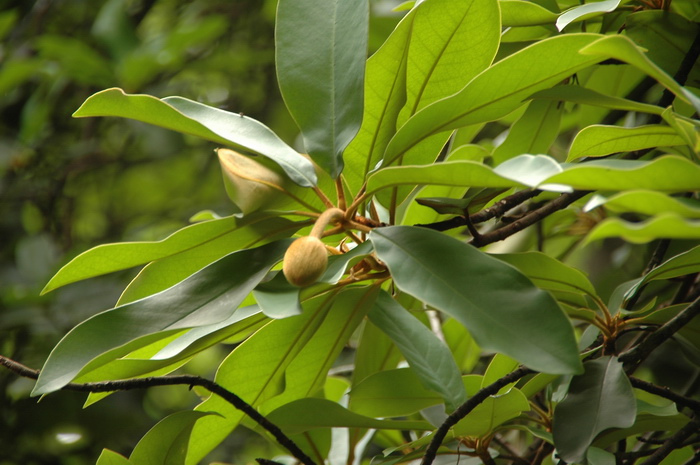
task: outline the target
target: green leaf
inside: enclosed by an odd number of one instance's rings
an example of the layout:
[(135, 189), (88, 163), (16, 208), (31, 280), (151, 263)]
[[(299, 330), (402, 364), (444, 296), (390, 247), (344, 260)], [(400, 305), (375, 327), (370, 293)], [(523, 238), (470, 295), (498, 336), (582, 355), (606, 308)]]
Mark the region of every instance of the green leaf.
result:
[(520, 154), (541, 154), (548, 153), (549, 148), (556, 138), (559, 132), (559, 128), (563, 107), (557, 101), (534, 100), (529, 103), (522, 117), (512, 125), (503, 143), (496, 148), (492, 155), (495, 163), (499, 164)]
[[(216, 382), (228, 388), (255, 407), (263, 405), (267, 408), (314, 394), (321, 388), (330, 367), (350, 336), (371, 306), (374, 287), (350, 289), (340, 294), (335, 290), (304, 302), (302, 315), (272, 321), (242, 343), (226, 358), (217, 371)], [(207, 417), (197, 424), (189, 445), (188, 460), (195, 463), (199, 461), (226, 437), (240, 423), (244, 415), (222, 399), (212, 396), (197, 407), (197, 411), (217, 411), (222, 417)]]
[(517, 27), (538, 25), (553, 24), (557, 18), (556, 14), (541, 6), (533, 2), (527, 2), (520, 0), (499, 0), (501, 12), (503, 27)]
[[(389, 164), (419, 142), (430, 135), (482, 122), (490, 121), (503, 117), (523, 104), (523, 100), (533, 93), (551, 86), (584, 68), (603, 60), (601, 56), (592, 57), (579, 54), (578, 50), (596, 41), (601, 36), (594, 34), (566, 34), (541, 41), (515, 53), (498, 62), (473, 79), (464, 89), (454, 95), (441, 100), (425, 108), (412, 117), (396, 134), (388, 146), (384, 164)], [(530, 70), (523, 74), (523, 69)]]
[(676, 130), (668, 126), (656, 125), (648, 125), (631, 128), (626, 128), (614, 126), (594, 125), (585, 128), (577, 134), (572, 143), (568, 156), (567, 161), (571, 161), (583, 157), (598, 157), (622, 152), (626, 152), (659, 147), (672, 147), (686, 144), (685, 139), (677, 134)]
[(584, 458), (586, 451), (599, 433), (609, 428), (626, 428), (635, 424), (636, 410), (636, 403), (632, 387), (619, 362), (616, 357), (605, 356), (599, 359), (584, 363), (585, 373), (574, 377), (569, 387), (568, 395), (555, 409), (553, 424), (553, 434), (555, 446), (562, 459), (570, 463), (580, 462)]
[(253, 290), (253, 296), (264, 314), (270, 318), (279, 319), (301, 314), (302, 310), (299, 300), (300, 288), (289, 283), (282, 272), (276, 271), (271, 273), (273, 277), (260, 284)]
[(249, 117), (220, 110), (180, 97), (172, 97), (158, 99), (149, 95), (131, 95), (118, 88), (112, 88), (97, 93), (88, 98), (72, 116), (77, 117), (114, 116), (133, 119), (187, 134), (193, 135), (242, 150), (255, 152), (267, 157), (279, 164), (293, 181), (302, 186), (314, 186), (317, 179), (313, 164), (290, 147), (265, 125)]
[(364, 94), (364, 110), (362, 124), (357, 135), (345, 150), (344, 157), (346, 166), (342, 175), (353, 193), (357, 193), (364, 182), (367, 175), (381, 161), (386, 147), (397, 128), (398, 115), (406, 100), (406, 74), (405, 70), (408, 51), (408, 43), (418, 7), (410, 11), (400, 22), (378, 51), (367, 60)]
[(74, 379), (89, 362), (105, 352), (117, 348), (125, 354), (130, 352), (128, 344), (138, 338), (162, 332), (213, 324), (228, 318), (231, 314), (274, 264), (281, 259), (291, 241), (283, 240), (254, 249), (248, 249), (230, 254), (165, 291), (150, 297), (97, 314), (72, 329), (53, 349), (42, 370), (32, 394), (37, 395), (45, 394), (59, 389)]
[(356, 385), (373, 374), (387, 370), (394, 369), (402, 358), (401, 354), (396, 346), (387, 335), (368, 320), (364, 324), (355, 356), (354, 362), (355, 366), (352, 376), (353, 385)]
[(412, 166), (399, 166), (380, 169), (369, 177), (367, 185), (367, 193), (371, 194), (383, 189), (400, 185), (438, 185), (468, 187), (513, 187), (517, 186), (524, 187), (524, 184), (512, 180), (498, 174), (484, 164), (472, 161), (466, 160), (462, 161), (444, 162), (430, 165)]
[[(649, 59), (670, 74), (676, 73), (699, 30), (698, 24), (687, 19), (676, 12), (660, 10), (643, 10), (627, 15), (625, 32), (635, 43), (644, 48)], [(695, 83), (700, 75), (700, 68), (695, 64), (688, 76), (687, 83)]]
[[(499, 165), (493, 170), (496, 174), (533, 188), (538, 186), (547, 179), (563, 171), (562, 166), (554, 159), (546, 155), (534, 155), (524, 154), (519, 156), (509, 159)], [(549, 189), (554, 190), (560, 189), (550, 184)], [(566, 190), (565, 186), (562, 190)]]
[(651, 161), (617, 160), (610, 159), (602, 160), (593, 160), (584, 164), (578, 164), (570, 165), (562, 172), (546, 179), (542, 184), (562, 184), (570, 186), (575, 189), (588, 190), (608, 190), (612, 191), (642, 189), (671, 192), (679, 192), (696, 190), (700, 189), (700, 166), (683, 157), (669, 155), (660, 157)]
[(362, 118), (362, 102), (363, 82), (367, 49), (369, 6), (368, 0), (349, 2), (337, 0), (281, 0), (278, 5), (275, 36), (277, 75), (280, 89), (286, 105), (302, 132), (306, 149), (313, 159), (335, 179), (343, 169), (342, 152), (358, 132)]
[(409, 46), (406, 70), (406, 84), (407, 100), (400, 120), (400, 124), (419, 110), (440, 99), (449, 96), (462, 89), (471, 79), (490, 65), (497, 51), (501, 29), (497, 0), (431, 0), (417, 6)]
[(188, 438), (196, 422), (201, 418), (213, 414), (209, 412), (184, 411), (172, 414), (157, 423), (139, 442), (131, 454), (129, 461), (136, 465), (184, 465), (186, 456)]
[(325, 272), (321, 278), (319, 278), (319, 282), (335, 284), (342, 278), (348, 267), (360, 258), (365, 256), (371, 254), (373, 250), (371, 242), (366, 241), (341, 255), (331, 255), (328, 260), (328, 265)]
[(497, 254), (491, 255), (513, 266), (534, 282), (534, 284), (543, 289), (553, 291), (563, 291), (594, 296), (598, 295), (595, 289), (584, 273), (557, 260), (541, 252), (523, 252), (525, 253)]
[(658, 280), (665, 280), (683, 276), (700, 271), (700, 246), (696, 246), (667, 260), (657, 267), (652, 270), (641, 278), (638, 283), (628, 290), (625, 295), (628, 298), (635, 294), (639, 287), (651, 281)]
[(551, 373), (577, 373), (581, 367), (572, 327), (564, 314), (549, 294), (536, 288), (528, 279), (515, 269), (483, 253), (471, 246), (432, 230), (412, 227), (398, 226), (374, 229), (370, 234), (378, 258), (386, 263), (397, 286), (401, 289), (458, 320), (467, 327), (481, 348), (501, 352), (536, 370)]
[(132, 465), (134, 464), (123, 456), (115, 452), (104, 448), (97, 460), (96, 465)]
[(627, 37), (620, 35), (609, 35), (581, 49), (581, 54), (609, 58), (615, 58), (630, 64), (634, 66), (652, 77), (674, 94), (682, 100), (692, 105), (696, 111), (700, 111), (700, 98), (685, 89), (681, 86), (670, 76), (649, 59), (639, 47)]
[[(443, 403), (443, 398), (433, 390), (426, 389), (423, 383), (414, 370), (407, 368), (400, 368), (378, 372), (368, 377), (352, 388), (350, 394), (349, 409), (358, 414), (375, 417), (394, 417), (410, 415), (432, 405)], [(460, 376), (460, 390), (466, 393)]]
[[(526, 397), (517, 388), (511, 388), (504, 393), (494, 396), (490, 396), (481, 403), (453, 427), (454, 434), (461, 437), (468, 436), (483, 437), (493, 432), (495, 428), (507, 421), (518, 416), (521, 412), (530, 410), (530, 406)], [(464, 377), (465, 386), (470, 396), (475, 394), (484, 384), (481, 376), (468, 375)]]
[[(265, 236), (269, 237), (268, 241), (280, 237), (274, 232), (292, 235), (301, 225), (280, 217), (270, 217), (263, 214), (241, 219), (230, 217), (201, 222), (183, 228), (160, 241), (146, 242), (131, 242), (100, 245), (80, 254), (59, 270), (42, 290), (42, 294), (71, 283), (113, 272), (127, 269), (155, 261), (168, 259), (168, 269), (178, 269), (181, 265), (197, 263), (199, 268), (185, 267), (193, 272), (230, 252), (251, 246), (257, 242), (265, 242)], [(186, 273), (181, 279), (192, 273)]]
[(354, 413), (334, 402), (325, 399), (315, 398), (308, 398), (295, 401), (285, 405), (270, 413), (268, 419), (279, 426), (288, 434), (297, 434), (311, 429), (327, 427), (346, 427), (384, 429), (413, 430), (425, 431), (433, 429), (432, 425), (423, 421), (397, 420), (379, 420)]
[(700, 201), (689, 199), (682, 197), (673, 197), (660, 192), (640, 190), (635, 190), (620, 193), (607, 197), (600, 195), (593, 196), (585, 206), (585, 211), (590, 211), (600, 206), (605, 206), (606, 210), (614, 212), (633, 212), (651, 216), (658, 215), (664, 213), (673, 213), (685, 218), (694, 219), (700, 219)]
[(613, 11), (619, 6), (621, 0), (603, 0), (578, 6), (573, 7), (561, 14), (556, 21), (556, 26), (559, 31), (561, 31), (569, 24), (576, 22), (585, 20), (599, 15), (605, 13)]
[(561, 85), (538, 91), (533, 94), (528, 98), (535, 99), (540, 99), (564, 101), (616, 110), (630, 111), (660, 115), (663, 113), (664, 109), (658, 106), (647, 104), (609, 95), (603, 94), (588, 88), (575, 85)]
[(608, 218), (599, 223), (595, 227), (586, 237), (586, 242), (612, 237), (618, 237), (633, 243), (646, 243), (659, 238), (670, 239), (700, 239), (700, 221), (687, 220), (671, 213), (656, 216), (642, 222), (633, 223), (617, 218)]
[(453, 411), (461, 404), (466, 401), (466, 394), (461, 379), (461, 374), (451, 353), (447, 346), (431, 331), (397, 302), (387, 292), (381, 292), (369, 314), (370, 320), (390, 337), (399, 348), (411, 368), (416, 372), (424, 387), (440, 394), (445, 401), (448, 411)]

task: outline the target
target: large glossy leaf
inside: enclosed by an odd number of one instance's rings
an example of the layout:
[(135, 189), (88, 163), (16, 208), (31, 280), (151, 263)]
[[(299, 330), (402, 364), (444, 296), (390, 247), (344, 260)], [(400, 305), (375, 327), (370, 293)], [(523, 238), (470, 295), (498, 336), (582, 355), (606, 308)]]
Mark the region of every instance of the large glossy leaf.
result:
[(546, 153), (558, 134), (560, 121), (563, 108), (557, 101), (534, 100), (529, 103), (526, 112), (510, 128), (508, 134), (502, 144), (495, 148), (492, 156), (496, 164), (500, 163), (520, 154), (535, 154)]
[(436, 337), (434, 333), (412, 315), (387, 293), (383, 291), (378, 297), (369, 315), (371, 321), (392, 339), (422, 382), (424, 387), (441, 394), (446, 404), (448, 411), (453, 411), (461, 404), (466, 401), (466, 394), (461, 379), (461, 374), (450, 351), (446, 345)]
[(509, 56), (490, 67), (472, 80), (463, 90), (452, 96), (436, 102), (420, 111), (402, 126), (388, 146), (384, 164), (389, 164), (423, 139), (431, 135), (469, 125), (494, 120), (506, 115), (522, 105), (525, 98), (562, 80), (582, 69), (604, 59), (600, 56), (582, 56), (578, 50), (596, 41), (600, 36), (593, 34), (568, 34), (541, 41)]
[(554, 443), (561, 458), (570, 463), (581, 462), (588, 448), (599, 433), (609, 428), (626, 428), (634, 425), (636, 414), (636, 403), (632, 387), (622, 368), (622, 364), (614, 357), (605, 356), (599, 359), (585, 363), (585, 374), (572, 378), (567, 397), (555, 408), (553, 427)]
[[(352, 388), (350, 395), (349, 409), (359, 414), (374, 417), (389, 417), (406, 416), (417, 412), (429, 406), (439, 404), (444, 401), (440, 395), (433, 391), (425, 388), (420, 378), (409, 367), (391, 370), (381, 371), (368, 377)], [(466, 394), (460, 377), (460, 388)]]
[[(264, 215), (257, 215), (241, 219), (229, 217), (196, 223), (181, 229), (161, 241), (145, 242), (130, 242), (100, 245), (77, 256), (56, 273), (42, 291), (44, 293), (68, 284), (93, 277), (142, 265), (154, 261), (168, 259), (168, 268), (178, 268), (194, 262), (200, 264), (199, 268), (235, 250), (252, 246), (256, 242), (263, 243), (275, 238), (278, 233), (293, 234), (300, 225), (283, 218)], [(186, 266), (187, 271), (199, 269)]]
[(185, 465), (187, 441), (195, 422), (204, 417), (213, 414), (208, 412), (182, 411), (170, 415), (159, 422), (139, 441), (129, 458), (130, 463), (137, 465)]
[(572, 328), (567, 318), (549, 294), (536, 288), (527, 278), (515, 269), (483, 253), (471, 246), (432, 230), (413, 227), (398, 226), (375, 229), (370, 233), (378, 258), (387, 264), (394, 280), (399, 288), (455, 318), (468, 328), (479, 345), (485, 349), (501, 352), (537, 370), (552, 373), (577, 373), (581, 368)]
[(635, 243), (646, 243), (658, 238), (677, 239), (700, 239), (700, 221), (694, 220), (687, 220), (673, 213), (668, 213), (656, 216), (642, 222), (630, 222), (617, 218), (608, 218), (596, 225), (586, 238), (587, 242), (612, 237), (620, 237), (627, 241)]
[(242, 150), (256, 152), (269, 158), (279, 164), (293, 181), (302, 186), (314, 186), (317, 180), (313, 164), (290, 147), (265, 125), (249, 117), (220, 110), (180, 97), (171, 97), (160, 99), (147, 95), (132, 95), (124, 93), (121, 89), (114, 88), (99, 92), (88, 98), (72, 116), (77, 117), (115, 116), (133, 119), (180, 132), (193, 135)]
[(627, 152), (651, 148), (685, 145), (685, 140), (671, 127), (659, 125), (648, 125), (632, 128), (624, 128), (615, 126), (593, 125), (585, 128), (576, 135), (569, 151), (567, 162), (583, 157), (598, 157), (621, 152)]
[(364, 416), (350, 411), (336, 403), (325, 399), (315, 398), (305, 398), (285, 405), (270, 413), (267, 419), (280, 426), (287, 434), (297, 434), (312, 429), (326, 427), (348, 427), (382, 429), (417, 430), (432, 430), (433, 426), (424, 421), (406, 420), (380, 420)]
[(362, 98), (364, 73), (367, 50), (369, 7), (368, 0), (350, 2), (339, 0), (281, 0), (278, 5), (275, 40), (277, 74), (281, 93), (289, 110), (302, 132), (306, 149), (313, 159), (335, 179), (343, 169), (342, 152), (359, 130), (362, 118)]
[[(304, 314), (273, 321), (237, 347), (218, 368), (216, 382), (230, 389), (256, 408), (265, 402), (270, 409), (275, 403), (284, 402), (311, 395), (322, 386), (330, 366), (354, 330), (371, 306), (372, 288), (359, 288), (339, 294), (335, 291), (312, 299), (303, 303)], [(221, 399), (213, 396), (197, 407), (198, 411), (216, 411), (221, 417), (207, 417), (196, 425), (189, 446), (188, 461), (195, 463), (199, 461), (228, 435), (242, 420), (243, 414)]]
[(74, 328), (58, 343), (49, 356), (33, 391), (33, 395), (45, 394), (59, 389), (76, 377), (89, 362), (107, 351), (117, 348), (125, 354), (130, 352), (128, 344), (141, 337), (152, 335), (159, 337), (157, 333), (217, 323), (229, 317), (236, 308), (265, 275), (270, 268), (281, 259), (291, 241), (283, 240), (254, 249), (249, 249), (230, 254), (212, 264), (178, 284), (156, 295), (97, 314)]

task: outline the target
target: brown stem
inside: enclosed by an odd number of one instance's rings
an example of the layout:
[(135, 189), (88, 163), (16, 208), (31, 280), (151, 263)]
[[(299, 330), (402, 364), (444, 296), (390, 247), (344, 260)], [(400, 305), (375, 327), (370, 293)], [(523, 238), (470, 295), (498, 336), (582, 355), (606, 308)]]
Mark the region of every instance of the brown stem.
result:
[(670, 338), (680, 329), (687, 324), (696, 316), (700, 313), (700, 298), (698, 298), (686, 308), (651, 334), (635, 347), (619, 356), (619, 360), (624, 364), (625, 370), (628, 374), (634, 372), (640, 363), (646, 359), (657, 347)]
[(477, 393), (451, 413), (435, 432), (431, 441), (427, 448), (420, 465), (431, 465), (435, 458), (438, 450), (450, 429), (490, 396), (497, 394), (500, 389), (507, 385), (516, 381), (529, 374), (534, 373), (534, 371), (525, 367), (521, 367), (478, 391)]
[[(317, 465), (314, 461), (309, 457), (287, 436), (283, 433), (279, 427), (270, 421), (238, 396), (211, 380), (191, 375), (171, 375), (169, 376), (162, 376), (110, 381), (83, 383), (69, 383), (61, 389), (82, 392), (109, 392), (125, 390), (141, 389), (158, 386), (175, 385), (200, 386), (219, 396), (247, 415), (259, 425), (273, 435), (279, 444), (286, 448), (296, 458), (305, 465)], [(0, 364), (22, 377), (38, 380), (39, 372), (6, 357), (0, 355)]]

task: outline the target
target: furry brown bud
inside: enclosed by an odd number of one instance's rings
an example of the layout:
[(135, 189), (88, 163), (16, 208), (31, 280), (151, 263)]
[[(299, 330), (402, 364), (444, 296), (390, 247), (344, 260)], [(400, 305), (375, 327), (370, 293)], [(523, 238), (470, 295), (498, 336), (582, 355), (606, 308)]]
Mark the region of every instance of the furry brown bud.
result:
[(283, 268), (283, 272), (287, 280), (292, 284), (301, 287), (309, 286), (314, 283), (322, 276), (326, 269), (328, 262), (328, 254), (325, 246), (321, 240), (316, 237), (310, 236), (297, 238), (287, 250), (284, 257)]

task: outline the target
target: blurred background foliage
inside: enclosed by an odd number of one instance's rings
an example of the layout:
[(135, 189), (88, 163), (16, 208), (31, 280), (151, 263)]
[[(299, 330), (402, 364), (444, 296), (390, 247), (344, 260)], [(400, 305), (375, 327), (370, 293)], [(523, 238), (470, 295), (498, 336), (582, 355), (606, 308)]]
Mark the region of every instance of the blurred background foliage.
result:
[[(273, 39), (276, 0), (0, 0), (0, 353), (39, 368), (56, 342), (79, 322), (98, 311), (112, 307), (134, 271), (95, 279), (40, 296), (41, 290), (52, 274), (78, 253), (105, 242), (159, 240), (185, 225), (196, 212), (207, 208), (223, 216), (231, 213), (222, 185), (214, 144), (128, 120), (112, 119), (73, 119), (69, 117), (91, 93), (117, 86), (131, 93), (145, 93), (160, 97), (178, 95), (259, 119), (292, 143), (298, 132), (282, 103), (275, 79)], [(180, 388), (161, 388), (145, 393), (120, 393), (82, 411), (85, 395), (63, 392), (41, 401), (27, 398), (32, 382), (0, 371), (0, 464), (93, 464), (103, 446), (128, 455), (138, 439), (159, 419), (172, 412), (190, 407), (199, 401), (194, 394)], [(255, 435), (244, 435), (232, 438), (210, 459), (240, 463), (268, 455), (264, 441)], [(376, 48), (396, 24), (398, 16), (390, 11), (399, 2), (379, 1), (373, 3), (371, 50)], [(191, 372), (209, 376), (227, 349), (219, 347), (186, 368)]]

